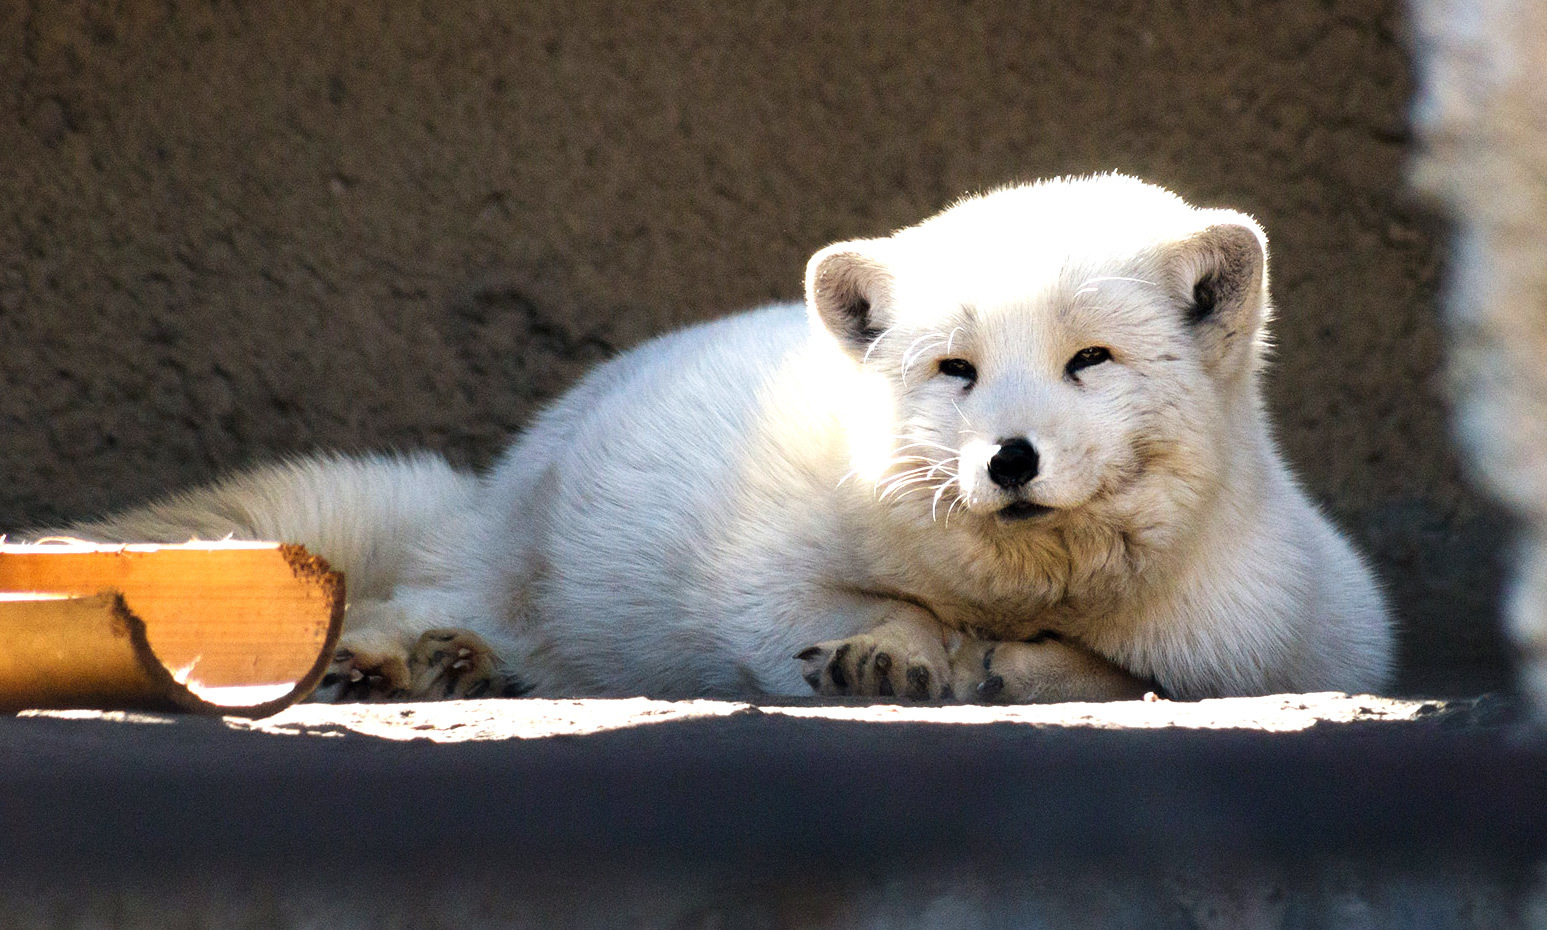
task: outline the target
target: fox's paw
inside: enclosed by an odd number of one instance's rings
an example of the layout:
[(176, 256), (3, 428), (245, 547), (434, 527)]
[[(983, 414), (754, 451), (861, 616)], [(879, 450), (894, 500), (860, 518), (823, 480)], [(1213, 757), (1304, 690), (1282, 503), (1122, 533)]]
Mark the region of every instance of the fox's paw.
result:
[(953, 658), (953, 681), (964, 699), (995, 703), (1050, 703), (1074, 701), (1089, 702), (1138, 699), (1157, 686), (1133, 676), (1092, 652), (1054, 638), (1050, 637), (1027, 642), (998, 642), (970, 641), (962, 644)]
[(905, 625), (884, 625), (871, 632), (844, 639), (819, 643), (804, 650), (795, 657), (803, 663), (803, 677), (818, 694), (828, 695), (892, 697), (909, 700), (936, 700), (952, 697), (949, 658), (938, 637)]
[(425, 631), (411, 650), (404, 647), (400, 637), (378, 631), (366, 630), (344, 636), (328, 671), (308, 700), (319, 702), (430, 700), (519, 694), (521, 685), (500, 673), (497, 656), (479, 635), (463, 629), (444, 628)]
[(420, 700), (474, 698), (507, 693), (509, 684), (499, 670), (498, 659), (491, 647), (480, 637), (471, 631), (453, 628), (431, 629), (420, 637), (408, 660), (408, 670), (411, 676), (407, 697)]
[(411, 682), (408, 651), (395, 638), (370, 631), (347, 635), (342, 638), (328, 670), (307, 700), (315, 702), (345, 702), (391, 700), (405, 696)]

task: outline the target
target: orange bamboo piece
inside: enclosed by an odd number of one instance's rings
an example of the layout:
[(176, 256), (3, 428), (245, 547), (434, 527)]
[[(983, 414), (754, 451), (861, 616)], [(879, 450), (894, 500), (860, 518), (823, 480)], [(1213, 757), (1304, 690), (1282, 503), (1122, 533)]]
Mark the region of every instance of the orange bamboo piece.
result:
[(337, 642), (344, 605), (343, 577), (299, 546), (270, 543), (193, 543), (171, 546), (51, 542), (34, 545), (0, 545), (0, 710), (39, 707), (110, 707), (177, 708), (199, 712), (257, 716), (273, 713), (309, 694), (324, 672)]

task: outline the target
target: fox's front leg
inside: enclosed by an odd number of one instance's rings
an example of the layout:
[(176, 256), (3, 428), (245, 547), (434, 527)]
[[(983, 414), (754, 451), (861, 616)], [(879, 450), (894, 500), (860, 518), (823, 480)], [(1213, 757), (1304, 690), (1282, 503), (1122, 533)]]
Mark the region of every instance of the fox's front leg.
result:
[(948, 633), (930, 613), (912, 604), (897, 603), (877, 626), (864, 633), (844, 639), (816, 643), (795, 656), (803, 664), (802, 675), (817, 693), (825, 695), (892, 697), (914, 700), (950, 699), (953, 695)]
[(963, 700), (998, 703), (1096, 702), (1137, 699), (1158, 687), (1152, 682), (1135, 677), (1093, 652), (1050, 635), (1023, 642), (1005, 642), (965, 639), (952, 652), (952, 678), (955, 691)]

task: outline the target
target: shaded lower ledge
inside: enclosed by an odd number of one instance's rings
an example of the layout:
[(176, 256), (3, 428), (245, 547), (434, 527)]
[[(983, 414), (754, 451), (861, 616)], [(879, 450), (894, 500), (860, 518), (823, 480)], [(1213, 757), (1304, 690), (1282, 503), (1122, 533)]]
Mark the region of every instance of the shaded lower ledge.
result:
[(136, 906), (158, 920), (186, 911), (188, 926), (1036, 926), (1349, 926), (1350, 907), (1385, 926), (1536, 926), (1537, 866), (1547, 852), (1547, 746), (1513, 725), (1501, 699), (1415, 702), (1327, 694), (1246, 700), (1015, 708), (509, 700), (392, 705), (303, 706), (264, 721), (94, 713), (38, 713), (0, 720), (0, 870), (20, 893), (3, 896), (0, 924), (48, 926), (135, 926)]

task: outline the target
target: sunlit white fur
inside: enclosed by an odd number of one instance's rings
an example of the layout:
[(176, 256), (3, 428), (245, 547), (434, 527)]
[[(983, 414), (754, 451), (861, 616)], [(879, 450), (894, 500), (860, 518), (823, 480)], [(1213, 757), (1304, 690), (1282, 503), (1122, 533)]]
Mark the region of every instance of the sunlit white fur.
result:
[[(1189, 325), (1185, 306), (1206, 261), (1188, 245), (1216, 224), (1261, 240), (1256, 225), (1239, 213), (1196, 210), (1162, 189), (1110, 176), (1028, 185), (966, 200), (931, 220), (888, 238), (836, 245), (813, 258), (811, 287), (838, 264), (872, 295), (879, 338), (855, 347), (812, 304), (770, 307), (658, 338), (603, 365), (533, 422), (489, 473), (475, 480), (429, 458), (317, 459), (260, 470), (158, 506), (79, 530), (107, 538), (278, 537), (307, 543), (349, 572), (350, 628), (388, 630), (408, 641), (429, 626), (463, 626), (482, 634), (536, 694), (809, 694), (792, 655), (809, 644), (865, 632), (901, 602), (924, 606), (948, 627), (1002, 640), (1054, 629), (1181, 696), (1382, 688), (1391, 666), (1391, 630), (1382, 598), (1363, 561), (1302, 493), (1273, 447), (1258, 387), (1268, 313), (1265, 267), (1232, 332)], [(1002, 438), (1026, 436), (1041, 456), (1037, 478), (1014, 494), (987, 480), (987, 463)], [(1068, 359), (1087, 345), (1110, 348), (1112, 361), (1067, 376)], [(939, 371), (942, 358), (969, 358), (980, 375), (971, 388)], [(1017, 499), (1053, 509), (1029, 520), (1005, 520), (998, 511)]]

